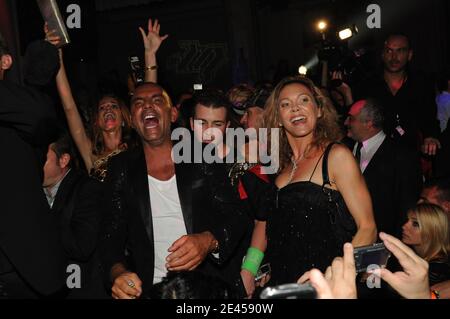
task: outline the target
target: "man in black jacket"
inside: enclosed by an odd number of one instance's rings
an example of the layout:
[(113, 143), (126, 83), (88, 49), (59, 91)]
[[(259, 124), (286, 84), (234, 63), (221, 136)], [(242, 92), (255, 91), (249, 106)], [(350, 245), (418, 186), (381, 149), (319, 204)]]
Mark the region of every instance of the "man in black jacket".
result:
[(106, 292), (103, 288), (100, 271), (99, 262), (96, 253), (100, 215), (100, 209), (99, 200), (102, 190), (101, 184), (76, 168), (73, 147), (69, 137), (65, 134), (49, 146), (47, 154), (47, 160), (44, 166), (44, 180), (43, 185), (47, 200), (51, 209), (50, 213), (59, 219), (60, 239), (68, 261), (68, 278), (67, 283), (70, 290), (68, 298), (78, 298), (89, 299), (107, 297)]
[(439, 135), (439, 127), (437, 119), (437, 109), (435, 101), (435, 91), (433, 83), (420, 74), (411, 72), (408, 68), (409, 64), (413, 58), (413, 50), (410, 39), (406, 35), (394, 33), (388, 36), (385, 42), (382, 54), (383, 70), (382, 74), (363, 83), (359, 97), (364, 99), (368, 97), (374, 98), (382, 104), (385, 119), (384, 130), (389, 137), (414, 150), (421, 149), (423, 153), (431, 156), (436, 154), (441, 145), (438, 139)]
[(421, 189), (421, 177), (417, 153), (408, 149), (390, 139), (382, 130), (384, 120), (381, 106), (372, 100), (363, 100), (357, 102), (352, 106), (345, 124), (348, 128), (348, 137), (357, 142), (353, 150), (354, 154), (358, 160), (372, 198), (376, 223), (379, 231), (399, 236), (401, 228), (406, 217), (407, 210), (415, 204)]
[[(36, 298), (54, 294), (62, 288), (65, 282), (65, 259), (59, 240), (59, 235), (56, 218), (50, 214), (42, 187), (43, 165), (45, 161), (43, 157), (53, 136), (52, 128), (56, 120), (51, 100), (37, 90), (19, 86), (0, 79), (0, 148), (2, 152), (0, 159), (0, 175), (4, 184), (0, 193), (0, 298)], [(3, 59), (7, 51), (5, 45), (0, 43), (0, 51), (2, 64), (0, 75), (3, 79), (4, 72), (11, 63), (10, 58)]]
[[(104, 269), (112, 284), (112, 296), (117, 299), (134, 299), (143, 295), (155, 284), (160, 283), (168, 272), (179, 272), (197, 269), (206, 259), (224, 262), (232, 255), (239, 239), (242, 226), (240, 221), (207, 209), (211, 200), (206, 192), (207, 184), (199, 166), (185, 163), (175, 164), (172, 156), (171, 125), (176, 119), (178, 113), (172, 105), (166, 92), (156, 84), (146, 83), (137, 87), (131, 102), (132, 122), (141, 139), (142, 147), (119, 155), (111, 160), (107, 182), (101, 244), (99, 250), (102, 256)], [(126, 249), (128, 256), (123, 253)]]

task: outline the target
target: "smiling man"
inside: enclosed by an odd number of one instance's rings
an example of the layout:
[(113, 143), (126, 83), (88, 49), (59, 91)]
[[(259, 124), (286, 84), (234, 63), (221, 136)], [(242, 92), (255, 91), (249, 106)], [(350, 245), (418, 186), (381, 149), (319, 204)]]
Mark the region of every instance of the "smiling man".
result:
[(230, 125), (229, 112), (230, 107), (228, 102), (225, 97), (217, 92), (209, 91), (198, 94), (195, 98), (195, 107), (194, 105), (193, 115), (190, 120), (191, 128), (194, 132), (195, 139), (196, 138), (204, 144), (209, 144), (213, 143), (217, 144), (218, 153), (219, 158), (225, 158), (229, 150), (225, 143), (226, 132)]

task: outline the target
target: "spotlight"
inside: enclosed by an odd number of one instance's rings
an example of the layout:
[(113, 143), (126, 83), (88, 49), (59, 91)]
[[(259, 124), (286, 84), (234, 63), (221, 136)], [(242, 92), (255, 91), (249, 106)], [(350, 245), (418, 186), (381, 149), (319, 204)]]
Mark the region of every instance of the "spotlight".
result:
[(323, 32), (327, 29), (327, 25), (328, 26), (326, 21), (322, 20), (318, 22), (317, 27), (319, 30), (319, 31)]
[(355, 24), (353, 26), (342, 30), (338, 33), (340, 40), (344, 41), (349, 39), (351, 38), (358, 33), (358, 29)]
[(299, 71), (298, 71), (300, 75), (306, 76), (308, 71), (307, 67), (303, 65), (299, 67)]

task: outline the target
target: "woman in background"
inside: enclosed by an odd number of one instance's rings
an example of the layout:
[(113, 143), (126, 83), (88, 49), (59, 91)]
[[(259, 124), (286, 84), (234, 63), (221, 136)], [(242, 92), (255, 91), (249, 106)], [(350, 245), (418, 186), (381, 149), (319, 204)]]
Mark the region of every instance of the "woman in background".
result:
[(415, 208), (408, 212), (408, 220), (403, 227), (403, 232), (402, 241), (413, 248), (418, 255), (429, 263), (429, 280), (431, 286), (445, 281), (450, 280), (450, 271), (449, 256), (450, 246), (449, 223), (448, 218), (444, 211), (438, 206), (430, 204), (420, 204)]

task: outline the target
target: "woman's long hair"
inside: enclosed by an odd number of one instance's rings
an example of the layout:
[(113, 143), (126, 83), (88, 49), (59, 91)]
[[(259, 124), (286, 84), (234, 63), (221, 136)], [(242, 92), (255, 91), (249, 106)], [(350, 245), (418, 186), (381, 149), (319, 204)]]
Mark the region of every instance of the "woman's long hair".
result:
[(111, 98), (116, 100), (120, 108), (123, 122), (122, 125), (122, 138), (121, 143), (127, 147), (131, 147), (133, 138), (132, 139), (131, 117), (130, 112), (128, 108), (124, 102), (117, 96), (113, 94), (103, 94), (98, 100), (97, 104), (93, 111), (92, 121), (91, 126), (92, 130), (91, 134), (92, 136), (92, 140), (93, 154), (96, 156), (101, 156), (105, 151), (105, 146), (102, 129), (98, 125), (98, 118), (99, 114), (98, 110), (98, 106), (101, 100), (105, 98)]
[(441, 207), (431, 204), (420, 204), (414, 209), (410, 211), (416, 213), (421, 235), (421, 244), (417, 249), (418, 255), (429, 262), (435, 260), (447, 261), (450, 248), (449, 223), (448, 217)]
[[(279, 124), (280, 122), (279, 108), (281, 91), (287, 86), (291, 84), (300, 84), (306, 87), (312, 94), (317, 105), (322, 111), (322, 116), (317, 119), (317, 123), (313, 133), (313, 141), (308, 150), (315, 148), (325, 148), (329, 143), (342, 140), (343, 136), (338, 120), (339, 118), (337, 113), (329, 98), (325, 97), (319, 88), (310, 80), (304, 77), (296, 76), (294, 77), (288, 77), (282, 80), (276, 87), (267, 101), (264, 116), (264, 127), (269, 129), (269, 144), (271, 140), (271, 129), (280, 128)], [(270, 145), (269, 148), (272, 152), (276, 151), (279, 152), (279, 172), (291, 164), (291, 159), (293, 155), (292, 150), (289, 144), (286, 133), (282, 128), (279, 135), (278, 145)]]

